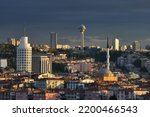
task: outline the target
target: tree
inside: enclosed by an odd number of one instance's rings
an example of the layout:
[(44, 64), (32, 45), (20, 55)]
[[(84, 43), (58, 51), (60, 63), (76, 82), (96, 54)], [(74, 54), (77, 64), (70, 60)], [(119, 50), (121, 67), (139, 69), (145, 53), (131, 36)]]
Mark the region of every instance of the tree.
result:
[(111, 96), (109, 99), (112, 100), (117, 100), (117, 99), (116, 95)]
[(141, 60), (140, 59), (136, 59), (133, 64), (135, 67), (141, 67)]
[(142, 72), (148, 72), (146, 68), (144, 67), (143, 67), (139, 70)]
[(58, 63), (54, 62), (52, 64), (52, 71), (55, 73), (60, 73), (58, 72), (62, 73), (66, 72), (65, 67), (66, 65), (62, 63)]

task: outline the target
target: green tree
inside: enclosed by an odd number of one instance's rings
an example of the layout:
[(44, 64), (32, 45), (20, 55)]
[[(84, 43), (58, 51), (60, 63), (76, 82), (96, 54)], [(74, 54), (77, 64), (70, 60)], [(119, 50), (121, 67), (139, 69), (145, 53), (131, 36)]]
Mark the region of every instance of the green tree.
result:
[(112, 100), (117, 100), (117, 99), (116, 95), (111, 96), (109, 99)]
[(141, 67), (141, 60), (140, 59), (136, 59), (133, 64), (135, 67)]
[(65, 67), (66, 65), (62, 63), (58, 63), (54, 62), (52, 64), (52, 71), (55, 73), (63, 73), (67, 72), (65, 69)]

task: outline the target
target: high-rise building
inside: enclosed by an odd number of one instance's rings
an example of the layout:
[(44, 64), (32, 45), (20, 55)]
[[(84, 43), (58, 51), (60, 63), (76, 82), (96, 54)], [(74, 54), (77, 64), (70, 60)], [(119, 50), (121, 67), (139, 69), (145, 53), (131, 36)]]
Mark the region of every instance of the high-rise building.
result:
[(51, 32), (50, 35), (50, 48), (55, 48), (56, 50), (57, 46), (57, 33), (55, 32)]
[(140, 42), (138, 41), (134, 41), (133, 44), (133, 50), (136, 51), (140, 51), (141, 47), (140, 46)]
[(21, 42), (19, 46), (17, 48), (17, 57), (16, 61), (17, 71), (32, 72), (32, 48), (28, 42), (28, 37), (24, 36), (25, 37), (21, 37)]
[(126, 51), (127, 49), (127, 45), (121, 45), (120, 48), (121, 51)]
[(34, 56), (33, 54), (32, 61), (32, 71), (35, 73), (52, 73), (52, 55), (51, 54), (49, 55), (35, 54)]
[(133, 45), (128, 45), (127, 48), (127, 50), (133, 50)]
[(119, 39), (115, 38), (113, 41), (113, 49), (117, 51), (119, 51)]
[(18, 46), (20, 44), (21, 40), (20, 39), (10, 38), (8, 40), (8, 44), (15, 45), (13, 46)]

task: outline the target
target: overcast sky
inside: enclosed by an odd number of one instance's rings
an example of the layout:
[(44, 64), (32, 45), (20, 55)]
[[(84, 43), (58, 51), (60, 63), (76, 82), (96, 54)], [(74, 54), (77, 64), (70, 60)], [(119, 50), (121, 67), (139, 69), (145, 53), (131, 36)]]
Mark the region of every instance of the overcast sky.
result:
[(123, 44), (127, 43), (128, 44), (134, 41), (134, 40), (138, 40), (142, 42), (142, 45), (149, 44), (150, 42), (150, 0), (0, 0), (0, 42), (5, 42), (8, 37), (14, 37), (18, 38), (22, 36), (24, 27), (26, 28), (26, 33), (29, 38), (31, 43), (45, 43), (49, 44), (49, 37), (50, 39), (49, 33), (53, 31), (58, 32), (58, 43), (66, 43), (70, 44), (75, 45), (79, 44), (80, 40), (79, 38), (80, 36), (78, 28), (81, 24), (85, 24), (87, 28), (86, 35), (86, 44), (89, 45), (93, 44), (102, 46), (107, 36), (111, 39), (118, 37)]

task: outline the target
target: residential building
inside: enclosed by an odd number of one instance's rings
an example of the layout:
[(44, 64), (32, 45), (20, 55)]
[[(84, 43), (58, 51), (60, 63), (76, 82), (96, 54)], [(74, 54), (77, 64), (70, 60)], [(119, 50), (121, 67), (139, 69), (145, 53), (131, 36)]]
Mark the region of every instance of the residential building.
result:
[(122, 45), (120, 48), (121, 51), (126, 51), (127, 49), (127, 45)]
[(16, 100), (28, 100), (28, 91), (24, 91), (20, 90), (22, 91), (16, 91)]
[(34, 91), (33, 96), (33, 100), (60, 100), (61, 97), (59, 93), (46, 91)]
[(0, 100), (10, 100), (10, 90), (6, 89), (0, 89)]
[(8, 40), (8, 44), (10, 44), (14, 46), (18, 46), (21, 42), (21, 40), (20, 39), (10, 38)]
[(35, 80), (35, 87), (41, 89), (59, 89), (64, 87), (64, 79), (60, 78), (45, 78), (43, 79), (39, 79)]
[(134, 41), (133, 44), (133, 50), (136, 51), (140, 51), (141, 49), (140, 42), (138, 41)]
[(57, 49), (62, 49), (66, 50), (72, 48), (70, 47), (72, 46), (68, 45), (57, 44)]
[(126, 89), (122, 89), (117, 91), (116, 90), (115, 94), (117, 98), (117, 100), (131, 100), (135, 99), (135, 95), (133, 91), (134, 90)]
[(69, 89), (75, 90), (76, 89), (84, 89), (84, 87), (85, 87), (83, 83), (79, 83), (81, 82), (78, 80), (70, 80), (66, 82), (66, 88)]
[(50, 48), (52, 48), (56, 49), (57, 47), (57, 33), (55, 32), (51, 32), (50, 35)]
[(119, 39), (115, 38), (113, 42), (113, 49), (117, 51), (119, 51)]
[(83, 62), (79, 62), (79, 63), (72, 65), (72, 69), (73, 69), (80, 72), (88, 72), (92, 71), (92, 64), (91, 63)]
[(5, 68), (7, 67), (7, 59), (0, 59), (0, 67)]
[(36, 54), (32, 56), (32, 71), (35, 73), (52, 73), (52, 55), (50, 54), (48, 55)]
[(102, 96), (100, 91), (94, 90), (89, 90), (85, 91), (84, 101), (85, 100), (102, 100)]

